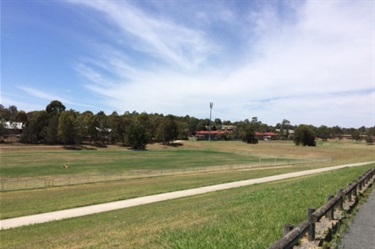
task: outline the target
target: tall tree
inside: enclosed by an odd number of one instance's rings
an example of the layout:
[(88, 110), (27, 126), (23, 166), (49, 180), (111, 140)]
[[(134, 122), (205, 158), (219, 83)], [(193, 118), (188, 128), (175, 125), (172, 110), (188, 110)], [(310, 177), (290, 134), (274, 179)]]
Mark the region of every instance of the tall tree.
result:
[(180, 121), (176, 121), (177, 123), (178, 130), (178, 134), (177, 139), (183, 140), (187, 140), (190, 133), (189, 131), (189, 127), (188, 122), (181, 120)]
[(260, 129), (262, 122), (257, 120), (259, 119), (256, 117), (252, 117), (252, 119), (250, 123), (250, 124), (252, 127), (254, 131), (261, 131), (261, 127)]
[(295, 145), (300, 146), (298, 145), (307, 146), (316, 146), (315, 138), (315, 134), (312, 128), (307, 125), (299, 125), (295, 131), (294, 136), (294, 141)]
[(47, 105), (46, 110), (49, 115), (52, 115), (60, 113), (65, 111), (66, 108), (65, 107), (61, 102), (57, 100), (54, 100), (50, 102), (51, 103)]
[(2, 105), (0, 103), (0, 120), (9, 121), (11, 116), (11, 113), (8, 108), (6, 108)]
[(199, 119), (198, 119), (194, 117), (189, 117), (188, 120), (188, 127), (190, 134), (188, 135), (192, 135), (195, 134), (196, 131), (199, 130), (198, 127), (199, 121), (200, 123)]
[(37, 143), (42, 142), (43, 138), (44, 140), (43, 132), (42, 132), (48, 124), (48, 119), (49, 119), (48, 115), (46, 111), (33, 111), (35, 112), (28, 113), (28, 119), (23, 130), (21, 137), (21, 141), (27, 143)]
[(357, 130), (355, 130), (351, 132), (352, 139), (358, 141), (360, 141), (362, 139), (361, 136), (360, 132)]
[(289, 135), (289, 131), (291, 124), (289, 120), (285, 119), (283, 119), (280, 125), (280, 137), (283, 139), (288, 139)]
[(323, 141), (327, 141), (327, 139), (331, 138), (330, 131), (328, 127), (324, 125), (321, 125), (317, 130), (317, 137), (321, 138)]
[(157, 121), (159, 120), (159, 115), (156, 115), (148, 114), (145, 112), (143, 112), (137, 116), (137, 119), (138, 121), (143, 127), (146, 131), (149, 137), (152, 138), (155, 136), (156, 136), (156, 132), (158, 125), (159, 125)]
[(21, 123), (26, 124), (28, 119), (27, 114), (26, 115), (25, 111), (20, 111), (16, 114), (15, 119), (15, 121), (18, 122), (23, 122)]
[(74, 141), (76, 129), (75, 127), (76, 121), (76, 114), (73, 110), (69, 110), (64, 112), (60, 114), (58, 126), (58, 137), (61, 138), (64, 143), (64, 147), (67, 143), (72, 144)]
[(15, 121), (16, 116), (18, 112), (18, 110), (16, 106), (14, 105), (12, 105), (8, 107), (8, 109), (11, 115), (10, 117), (10, 121), (13, 122)]
[(258, 143), (253, 126), (249, 124), (246, 124), (242, 129), (242, 141), (247, 143), (250, 144), (256, 144)]
[(59, 118), (59, 114), (52, 114), (54, 115), (50, 115), (48, 121), (48, 125), (43, 128), (42, 133), (41, 133), (44, 138), (46, 143), (50, 144), (54, 144), (58, 142), (58, 130)]
[(119, 139), (120, 141), (119, 126), (121, 119), (117, 112), (113, 111), (112, 114), (107, 117), (107, 124), (111, 131), (109, 135), (111, 143), (115, 144)]
[(65, 111), (65, 107), (61, 102), (57, 100), (52, 100), (46, 107), (46, 112), (47, 112), (49, 116), (48, 125), (43, 129), (42, 133), (45, 139), (45, 142), (49, 144), (54, 144), (58, 142), (58, 129), (57, 129), (59, 121), (59, 115), (63, 112)]
[(372, 145), (374, 143), (375, 131), (375, 126), (373, 127), (369, 127), (371, 128), (367, 129), (366, 139), (365, 139), (367, 144)]
[(164, 117), (159, 125), (158, 131), (157, 135), (158, 139), (163, 141), (163, 144), (169, 143), (174, 140), (177, 139), (179, 132), (177, 122), (175, 121), (175, 117), (171, 115), (167, 115), (169, 116)]
[(145, 150), (147, 145), (148, 144), (150, 140), (145, 129), (138, 121), (133, 121), (130, 125), (127, 130), (126, 135), (126, 139), (127, 143), (131, 146), (132, 149), (137, 150)]
[(99, 136), (99, 130), (98, 132), (99, 122), (97, 116), (96, 116), (91, 113), (91, 115), (88, 113), (85, 118), (85, 122), (87, 122), (87, 130), (90, 142), (90, 145), (93, 141), (97, 141), (97, 140)]
[(221, 130), (222, 124), (222, 122), (220, 118), (216, 118), (214, 121), (214, 125), (215, 125), (217, 129)]
[(335, 125), (337, 126), (332, 127), (331, 130), (331, 137), (336, 138), (334, 137), (339, 138), (340, 141), (342, 138), (343, 133), (343, 129), (339, 126)]
[(86, 138), (88, 137), (87, 124), (85, 124), (85, 119), (84, 115), (80, 114), (81, 113), (76, 112), (76, 117), (74, 126), (75, 128), (75, 132), (74, 141), (76, 145), (80, 144), (83, 142), (84, 138)]
[(101, 142), (101, 144), (104, 144), (109, 135), (110, 131), (110, 129), (108, 126), (107, 122), (107, 118), (106, 114), (102, 111), (101, 111), (96, 114), (97, 121), (99, 125), (98, 130), (98, 137)]

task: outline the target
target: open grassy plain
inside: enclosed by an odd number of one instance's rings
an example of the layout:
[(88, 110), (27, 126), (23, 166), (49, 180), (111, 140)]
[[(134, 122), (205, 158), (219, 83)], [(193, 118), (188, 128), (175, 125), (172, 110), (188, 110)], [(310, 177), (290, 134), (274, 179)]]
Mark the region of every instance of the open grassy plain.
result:
[[(184, 142), (182, 146), (173, 147), (173, 146), (150, 145), (146, 151), (133, 151), (123, 147), (115, 146), (109, 146), (106, 148), (94, 148), (97, 150), (66, 150), (59, 146), (48, 147), (42, 146), (5, 146), (1, 148), (2, 152), (2, 178), (39, 177), (97, 174), (113, 174), (126, 173), (132, 170), (183, 170), (191, 168), (202, 168), (212, 166), (221, 166), (257, 163), (259, 162), (259, 156), (263, 157), (263, 164), (266, 160), (273, 161), (276, 156), (278, 160), (295, 160), (294, 155), (287, 155), (282, 152), (275, 156), (271, 151), (261, 154), (257, 152), (253, 154), (252, 147), (239, 142)], [(314, 155), (300, 155), (299, 158), (308, 158)], [(65, 164), (70, 168), (63, 168)]]
[[(272, 141), (261, 142), (257, 145), (250, 145), (240, 142), (206, 142), (186, 141), (182, 145), (173, 147), (155, 144), (149, 146), (147, 151), (131, 151), (124, 147), (114, 146), (92, 150), (73, 151), (64, 149), (60, 146), (1, 146), (1, 173), (0, 180), (11, 179), (16, 181), (43, 177), (78, 176), (99, 174), (118, 175), (137, 170), (155, 169), (166, 170), (174, 169), (176, 174), (157, 177), (144, 177), (140, 178), (47, 188), (6, 192), (1, 192), (0, 215), (1, 219), (107, 202), (160, 193), (247, 179), (256, 178), (332, 165), (375, 160), (374, 146), (348, 141), (334, 141), (319, 143), (317, 147), (297, 147), (291, 142)], [(286, 165), (279, 167), (273, 167), (274, 157), (279, 161), (292, 162), (296, 159), (317, 158), (331, 158), (331, 162), (321, 164), (317, 163)], [(200, 169), (214, 166), (220, 166), (227, 170), (210, 172), (193, 171), (187, 174), (182, 174), (189, 168)], [(246, 170), (231, 170), (227, 165), (252, 165)], [(260, 157), (264, 164), (269, 160), (270, 165), (257, 166)], [(69, 164), (69, 168), (62, 167)]]
[[(159, 193), (229, 182), (334, 165), (375, 160), (375, 147), (351, 141), (340, 141), (318, 142), (318, 147), (297, 147), (291, 142), (273, 141), (261, 142), (257, 145), (250, 145), (240, 142), (206, 142), (188, 141), (179, 146), (149, 145), (147, 151), (131, 151), (123, 147), (116, 146), (79, 151), (65, 150), (61, 147), (29, 146), (1, 146), (1, 179), (21, 179), (38, 177), (73, 176), (92, 174), (121, 174), (134, 170), (143, 170), (148, 169), (165, 170), (176, 169), (176, 174), (157, 177), (151, 177), (28, 190), (0, 192), (0, 219), (113, 201)], [(280, 237), (282, 224), (304, 219), (307, 208), (321, 205), (328, 194), (336, 193), (338, 188), (345, 186), (374, 165), (324, 174), (324, 179), (319, 176), (230, 190), (103, 214), (0, 232), (2, 248), (39, 248), (43, 247), (56, 248), (114, 248), (239, 248), (243, 247), (264, 248)], [(271, 162), (275, 159), (291, 162), (296, 159), (331, 158), (331, 163), (298, 164), (273, 167)], [(259, 158), (269, 158), (270, 166), (251, 167), (247, 170), (232, 170), (225, 166), (259, 162)], [(202, 168), (222, 165), (225, 170), (208, 172), (200, 171), (178, 174), (187, 168)], [(290, 218), (284, 221), (276, 217), (284, 213)], [(264, 210), (271, 214), (262, 220)], [(277, 204), (281, 207), (273, 211), (270, 209)], [(15, 243), (16, 233), (22, 239)], [(320, 189), (312, 191), (307, 188)], [(64, 169), (62, 165), (70, 165)]]
[[(148, 146), (148, 151), (132, 151), (120, 146), (109, 146), (105, 148), (93, 148), (96, 150), (66, 150), (59, 146), (14, 146), (0, 145), (1, 157), (1, 179), (83, 175), (106, 174), (117, 174), (126, 173), (133, 170), (185, 170), (191, 168), (198, 169), (203, 167), (257, 164), (261, 159), (262, 163), (272, 163), (275, 159), (279, 162), (292, 162), (297, 159), (322, 158), (330, 158), (333, 164), (347, 163), (372, 160), (374, 155), (374, 146), (368, 146), (363, 142), (341, 141), (318, 142), (318, 147), (297, 147), (292, 142), (272, 141), (261, 142), (255, 146), (236, 141), (204, 142), (186, 141), (178, 146), (164, 146), (157, 144)], [(65, 164), (69, 168), (64, 168)]]
[(375, 164), (355, 168), (347, 168), (332, 172), (290, 180), (256, 185), (163, 202), (78, 218), (0, 231), (1, 248), (227, 248), (267, 248), (282, 236), (282, 226), (287, 223), (295, 225), (306, 219), (306, 210), (310, 207), (318, 207), (325, 203), (327, 195), (336, 193), (338, 188), (342, 188), (355, 179)]

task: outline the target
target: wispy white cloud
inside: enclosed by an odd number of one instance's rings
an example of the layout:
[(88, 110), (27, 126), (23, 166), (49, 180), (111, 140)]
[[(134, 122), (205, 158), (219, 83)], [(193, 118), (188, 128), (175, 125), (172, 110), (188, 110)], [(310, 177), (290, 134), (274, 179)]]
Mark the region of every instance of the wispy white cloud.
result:
[[(1, 96), (0, 97), (0, 103), (8, 103), (8, 105), (12, 105), (16, 106), (19, 111), (24, 110), (22, 111), (29, 110), (42, 110), (46, 107), (40, 104), (31, 102), (31, 103), (26, 100), (22, 99), (22, 100), (16, 96), (12, 96), (8, 97), (3, 95)], [(5, 105), (5, 107), (9, 107), (7, 106)]]
[(60, 96), (55, 95), (44, 92), (40, 90), (25, 86), (17, 86), (17, 88), (23, 91), (32, 96), (36, 97), (40, 99), (49, 100), (56, 100), (58, 99), (62, 101), (68, 103), (72, 103), (66, 99), (65, 99)]
[[(78, 103), (70, 100), (61, 95), (57, 95), (46, 92), (35, 88), (24, 86), (17, 86), (15, 87), (23, 91), (29, 95), (29, 96), (34, 97), (39, 100), (42, 100), (49, 101), (48, 103), (53, 100), (58, 100), (62, 102), (64, 104), (68, 104), (74, 106), (87, 107), (90, 105)], [(14, 101), (10, 103), (15, 103), (20, 101)], [(25, 109), (29, 110), (31, 108), (29, 107)], [(39, 110), (41, 109), (37, 109), (35, 110)]]
[[(374, 12), (373, 3), (369, 1), (308, 1), (300, 3), (284, 2), (293, 16), (285, 21), (285, 13), (272, 5), (258, 6), (255, 13), (251, 8), (239, 14), (235, 8), (228, 8), (221, 11), (217, 18), (210, 8), (203, 4), (199, 12), (186, 13), (181, 17), (185, 22), (168, 12), (163, 12), (160, 6), (157, 12), (144, 10), (140, 4), (134, 6), (132, 2), (98, 1), (83, 1), (78, 3), (98, 12), (98, 18), (105, 17), (110, 26), (117, 28), (125, 44), (115, 42), (109, 43), (99, 52), (88, 59), (82, 59), (76, 70), (83, 76), (86, 87), (96, 94), (102, 96), (113, 109), (169, 113), (180, 115), (186, 114), (206, 117), (209, 102), (215, 102), (214, 114), (223, 119), (239, 120), (256, 116), (270, 124), (280, 122), (284, 117), (295, 123), (305, 123), (334, 125), (341, 124), (370, 125), (374, 124), (374, 39)], [(219, 18), (228, 31), (231, 27), (236, 31), (222, 34), (211, 30)], [(186, 22), (187, 14), (196, 17), (202, 21), (201, 25), (195, 21)], [(146, 61), (141, 62), (134, 53)], [(229, 33), (234, 37), (226, 37)], [(187, 10), (195, 9), (190, 6)]]
[(96, 10), (106, 17), (122, 34), (122, 42), (133, 49), (147, 54), (147, 55), (165, 63), (170, 66), (175, 65), (186, 68), (193, 68), (201, 64), (208, 55), (210, 48), (210, 42), (205, 37), (204, 32), (198, 30), (190, 29), (187, 27), (178, 25), (171, 20), (165, 19), (159, 19), (149, 15), (125, 1), (118, 2), (114, 1), (81, 1), (76, 2)]

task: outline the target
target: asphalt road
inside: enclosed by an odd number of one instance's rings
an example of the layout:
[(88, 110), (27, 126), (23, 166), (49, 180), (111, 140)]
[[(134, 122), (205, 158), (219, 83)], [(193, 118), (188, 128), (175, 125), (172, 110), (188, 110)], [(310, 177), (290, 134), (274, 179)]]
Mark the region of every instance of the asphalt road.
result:
[(375, 191), (372, 191), (368, 201), (361, 206), (359, 211), (356, 215), (353, 221), (349, 226), (348, 232), (344, 235), (341, 241), (339, 248), (342, 249), (375, 249)]
[(355, 167), (364, 165), (374, 163), (375, 161), (370, 162), (358, 163), (308, 170), (283, 174), (260, 178), (227, 183), (203, 187), (185, 190), (171, 192), (135, 198), (119, 201), (95, 205), (45, 213), (1, 220), (0, 221), (0, 230), (4, 230), (23, 226), (42, 223), (94, 214), (99, 213), (121, 209), (147, 204), (174, 199), (212, 192), (234, 188), (275, 181), (293, 178), (325, 172), (336, 170), (348, 167)]

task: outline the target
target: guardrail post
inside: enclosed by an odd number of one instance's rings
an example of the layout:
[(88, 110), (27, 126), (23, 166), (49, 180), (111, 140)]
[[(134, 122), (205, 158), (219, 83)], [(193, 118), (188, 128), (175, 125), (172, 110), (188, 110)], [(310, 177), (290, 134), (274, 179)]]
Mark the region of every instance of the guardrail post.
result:
[(366, 181), (366, 176), (363, 180), (362, 178), (361, 185), (361, 192), (365, 191)]
[(373, 177), (373, 172), (372, 170), (369, 174), (369, 182), (371, 182)]
[(285, 235), (288, 234), (292, 229), (293, 231), (293, 226), (289, 224), (285, 224), (283, 227), (283, 236), (287, 236)]
[(361, 187), (362, 183), (361, 184), (361, 179), (359, 178), (357, 182), (358, 182), (357, 187), (357, 192), (359, 193), (361, 191)]
[(338, 196), (340, 197), (338, 203), (338, 208), (339, 210), (343, 210), (343, 203), (344, 199), (343, 194), (343, 189), (339, 189), (338, 192)]
[[(347, 198), (350, 203), (352, 200), (352, 190), (350, 190), (347, 194)], [(348, 187), (351, 186), (351, 183), (348, 183), (347, 187), (348, 185)]]
[(357, 192), (358, 187), (358, 183), (356, 183), (356, 185), (353, 189), (353, 193), (355, 197), (356, 201), (357, 199), (357, 194), (358, 190)]
[(308, 220), (310, 224), (308, 232), (308, 239), (309, 241), (313, 241), (315, 238), (315, 222), (313, 222), (311, 216), (315, 211), (315, 209), (313, 208), (309, 208), (308, 211)]
[[(334, 215), (334, 207), (333, 207), (327, 212), (326, 217), (330, 220), (332, 220)], [(327, 201), (329, 201), (333, 198), (335, 197), (331, 195), (329, 195), (327, 199)]]

